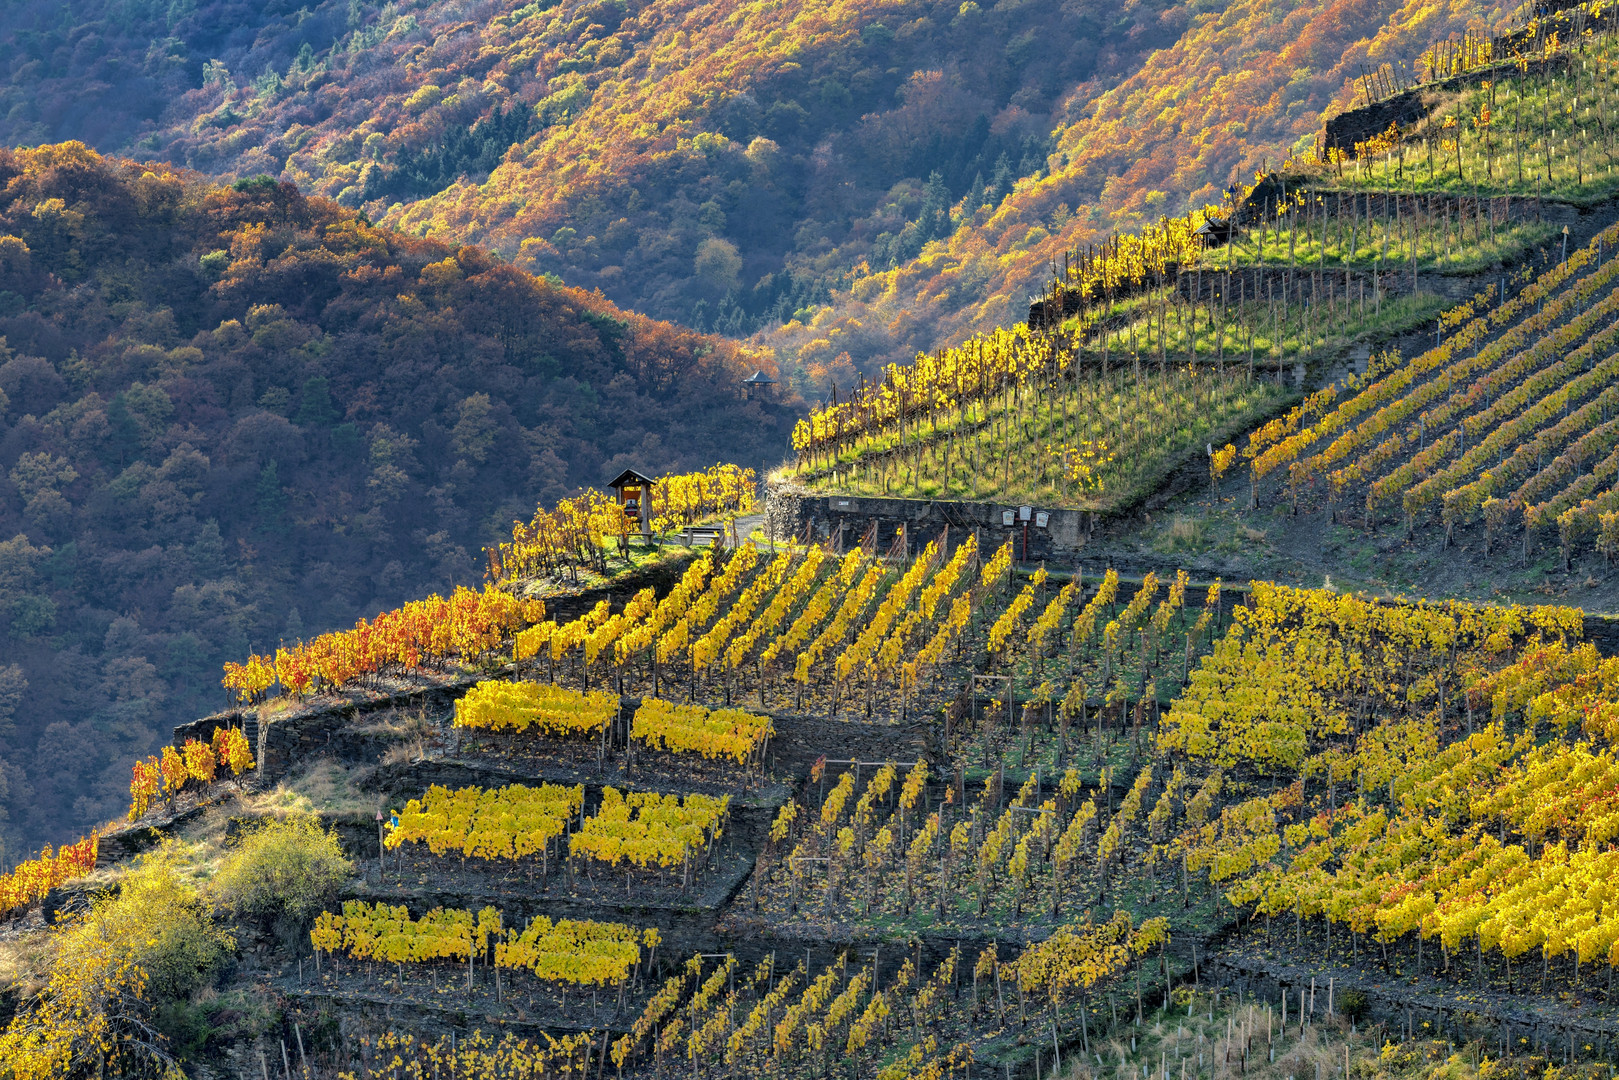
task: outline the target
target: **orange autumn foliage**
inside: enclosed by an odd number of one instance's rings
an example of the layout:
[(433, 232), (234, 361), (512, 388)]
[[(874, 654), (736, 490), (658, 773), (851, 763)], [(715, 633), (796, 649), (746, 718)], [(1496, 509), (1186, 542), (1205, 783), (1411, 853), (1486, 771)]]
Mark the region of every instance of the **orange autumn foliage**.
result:
[(63, 845), (54, 855), (48, 844), (37, 858), (22, 862), (9, 873), (0, 875), (0, 917), (19, 907), (25, 907), (42, 899), (51, 889), (72, 879), (89, 873), (95, 866), (99, 845), (99, 835), (92, 833), (71, 845)]
[(351, 630), (324, 634), (269, 655), (253, 655), (246, 664), (226, 663), (223, 685), (244, 701), (258, 700), (277, 684), (284, 694), (301, 696), (315, 690), (339, 689), (357, 679), (391, 670), (408, 671), (441, 666), (454, 657), (470, 663), (506, 641), (513, 632), (543, 618), (543, 603), (520, 600), (491, 585), (480, 591), (458, 587), (447, 599), (435, 594), (360, 622)]

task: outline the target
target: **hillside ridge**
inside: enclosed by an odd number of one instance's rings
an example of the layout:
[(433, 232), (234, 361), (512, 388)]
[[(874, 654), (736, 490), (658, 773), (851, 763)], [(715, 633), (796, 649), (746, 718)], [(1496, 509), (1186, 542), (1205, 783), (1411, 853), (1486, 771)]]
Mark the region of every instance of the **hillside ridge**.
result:
[(793, 398), (744, 400), (740, 380), (770, 362), (729, 342), (622, 312), (600, 296), (539, 280), (486, 253), (372, 227), (360, 213), (267, 180), (221, 187), (192, 172), (100, 156), (79, 143), (0, 153), (0, 340), (0, 759), (0, 830), (7, 858), (121, 812), (128, 760), (162, 744), (170, 727), (220, 701), (214, 670), (226, 659), (370, 616), (410, 595), (449, 590), (481, 573), (481, 550), (536, 504), (601, 480), (603, 468), (706, 465), (721, 430), (734, 457), (762, 464), (779, 453), (796, 409)]

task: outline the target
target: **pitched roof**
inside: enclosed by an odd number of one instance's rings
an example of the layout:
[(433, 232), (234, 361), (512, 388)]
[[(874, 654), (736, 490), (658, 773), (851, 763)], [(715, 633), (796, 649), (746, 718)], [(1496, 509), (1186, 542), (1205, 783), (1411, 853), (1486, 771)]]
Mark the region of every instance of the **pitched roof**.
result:
[(655, 478), (634, 469), (626, 469), (614, 479), (608, 482), (607, 486), (616, 489), (629, 484), (649, 485), (655, 483)]

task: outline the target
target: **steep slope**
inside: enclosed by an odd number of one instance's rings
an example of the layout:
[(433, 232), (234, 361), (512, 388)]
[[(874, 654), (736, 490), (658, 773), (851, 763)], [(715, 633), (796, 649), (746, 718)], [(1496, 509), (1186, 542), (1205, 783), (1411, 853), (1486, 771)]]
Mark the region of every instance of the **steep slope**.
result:
[(968, 208), (954, 232), (899, 268), (855, 280), (812, 318), (764, 335), (786, 368), (803, 372), (816, 391), (824, 394), (834, 378), (846, 387), (857, 367), (870, 373), (882, 362), (907, 362), (915, 353), (1023, 318), (1028, 296), (1043, 291), (1053, 261), (1116, 230), (1128, 230), (1220, 199), (1225, 186), (1250, 180), (1265, 161), (1276, 165), (1290, 150), (1307, 148), (1327, 117), (1354, 100), (1353, 81), (1364, 68), (1412, 60), (1428, 45), (1473, 25), (1500, 26), (1517, 8), (1499, 3), (1436, 6), (1385, 0), (1312, 0), (1283, 6), (1270, 0), (1237, 0), (1220, 8), (1192, 4), (1164, 14), (1185, 29), (1174, 45), (1156, 52), (1130, 77), (1104, 93), (1073, 92), (1056, 113), (1050, 171), (1023, 179), (1003, 202)]
[[(177, 828), (167, 806), (136, 807), (139, 826), (176, 833), (181, 843), (69, 882), (73, 894), (113, 884), (88, 920), (66, 920), (48, 950), (36, 917), (8, 924), (5, 982), (38, 981), (0, 1037), (18, 1080), (95, 1076), (102, 1031), (122, 1076), (172, 1056), (229, 1075), (261, 1055), (313, 1075), (409, 1076), (604, 1075), (606, 1055), (629, 1078), (680, 1076), (803, 1079), (842, 1074), (940, 1080), (969, 1059), (980, 1074), (1089, 1076), (1044, 1064), (1114, 1053), (1132, 1075), (1192, 1074), (1193, 1052), (1240, 1061), (1248, 1035), (1212, 1001), (1242, 988), (1257, 1079), (1275, 1080), (1360, 1054), (1346, 1075), (1388, 1079), (1407, 1053), (1439, 1066), (1411, 1077), (1469, 1079), (1472, 1052), (1497, 1049), (1510, 1075), (1545, 1075), (1548, 1050), (1599, 1078), (1618, 922), (1604, 899), (1619, 858), (1607, 845), (1619, 772), (1611, 724), (1619, 665), (1583, 638), (1600, 624), (1574, 608), (1387, 601), (1331, 591), (1171, 579), (1017, 573), (1008, 543), (994, 554), (957, 530), (958, 547), (892, 560), (860, 550), (703, 553), (660, 600), (648, 589), (603, 623), (607, 609), (482, 640), (457, 657), (471, 669), (529, 638), (555, 643), (545, 667), (339, 706), (283, 699), (260, 720), (262, 759), (247, 784), (192, 774), (178, 805), (213, 804)], [(691, 674), (663, 682), (690, 705), (653, 697), (657, 676), (629, 657), (620, 693), (583, 690), (602, 629), (628, 634)], [(123, 996), (112, 955), (157, 974), (150, 994)], [(995, 699), (962, 685), (998, 681)]]
[[(406, 228), (495, 246), (536, 272), (550, 272), (640, 311), (738, 335), (812, 309), (849, 273), (904, 263), (955, 226), (949, 210), (960, 200), (999, 202), (1017, 178), (1046, 167), (1053, 108), (1078, 85), (1100, 89), (1126, 76), (1179, 32), (1164, 0), (1135, 4), (1120, 14), (1097, 2), (862, 0), (815, 6), (678, 0), (366, 4), (328, 0), (295, 14), (239, 12), (222, 0), (177, 6), (105, 5), (78, 0), (67, 6), (23, 3), (0, 24), (11, 60), (0, 90), (0, 142), (31, 142), (84, 133), (100, 147), (183, 164), (229, 178), (272, 174)], [(136, 91), (123, 117), (113, 115), (119, 88)]]
[(756, 363), (733, 344), (623, 313), (599, 297), (545, 283), (475, 248), (456, 248), (372, 227), (356, 212), (265, 179), (222, 189), (186, 172), (110, 159), (73, 144), (0, 154), (0, 643), (0, 799), (8, 842), (58, 841), (123, 809), (129, 759), (150, 749), (160, 731), (221, 703), (217, 664), (256, 647), (340, 625), (411, 595), (479, 579), (479, 550), (536, 505), (631, 460), (653, 469), (712, 462), (719, 449), (750, 465), (779, 459), (795, 414), (789, 406), (742, 401), (736, 384)]
[[(407, 229), (492, 245), (536, 272), (550, 272), (650, 314), (738, 335), (762, 330), (789, 370), (824, 394), (833, 380), (1013, 320), (1061, 251), (1208, 200), (1319, 131), (1325, 111), (1349, 98), (1360, 67), (1411, 58), (1432, 39), (1503, 21), (1513, 7), (1477, 0), (1439, 7), (1387, 0), (1136, 2), (1115, 10), (1096, 3), (1008, 0), (994, 4), (868, 0), (823, 6), (575, 0), (554, 4), (416, 2), (377, 8), (364, 3), (242, 15), (219, 2), (150, 12), (72, 5), (82, 27), (69, 33), (54, 8), (26, 5), (16, 24), (0, 140), (60, 137), (99, 89), (138, 78), (173, 95), (166, 111), (98, 120), (101, 142), (228, 176), (278, 175)], [(225, 38), (202, 28), (235, 18), (239, 29)]]

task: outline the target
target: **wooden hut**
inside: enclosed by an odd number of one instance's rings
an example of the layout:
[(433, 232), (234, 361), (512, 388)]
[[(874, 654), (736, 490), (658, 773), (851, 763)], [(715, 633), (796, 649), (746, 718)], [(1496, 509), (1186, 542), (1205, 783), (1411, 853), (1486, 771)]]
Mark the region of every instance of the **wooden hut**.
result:
[(656, 480), (636, 469), (626, 469), (607, 484), (616, 494), (619, 503), (630, 520), (638, 522), (639, 530), (643, 536), (650, 536), (651, 510), (651, 492)]

